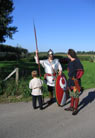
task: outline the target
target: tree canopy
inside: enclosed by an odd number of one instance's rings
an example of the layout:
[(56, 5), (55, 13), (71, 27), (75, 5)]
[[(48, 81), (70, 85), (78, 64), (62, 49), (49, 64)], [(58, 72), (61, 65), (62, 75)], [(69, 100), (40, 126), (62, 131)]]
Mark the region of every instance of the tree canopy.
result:
[(13, 26), (11, 26), (11, 25), (13, 21), (13, 16), (11, 14), (14, 9), (13, 2), (12, 0), (0, 0), (0, 41), (1, 43), (6, 41), (6, 38), (10, 37), (8, 38), (12, 39), (13, 37), (13, 35), (16, 31), (17, 33), (17, 27)]

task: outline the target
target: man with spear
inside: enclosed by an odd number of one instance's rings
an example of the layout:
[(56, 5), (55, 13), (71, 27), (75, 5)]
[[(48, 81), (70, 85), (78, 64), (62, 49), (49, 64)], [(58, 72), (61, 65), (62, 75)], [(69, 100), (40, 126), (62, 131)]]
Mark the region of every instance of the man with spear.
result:
[[(57, 60), (59, 59), (54, 59), (54, 54), (52, 50), (50, 49), (48, 52), (48, 59), (42, 60), (39, 61), (40, 65), (41, 64), (45, 71), (44, 79), (46, 80), (47, 85), (49, 93), (49, 97), (50, 99), (49, 103), (50, 105), (53, 101), (53, 93), (55, 86), (55, 81), (57, 73), (57, 71), (60, 76), (62, 73), (62, 67), (59, 61)], [(38, 56), (38, 52), (36, 49), (36, 53), (35, 60), (38, 65), (37, 54)]]
[(49, 103), (50, 105), (53, 101), (53, 93), (55, 86), (55, 81), (57, 73), (57, 71), (60, 76), (62, 73), (62, 67), (58, 59), (54, 59), (54, 54), (52, 50), (50, 49), (48, 52), (48, 59), (43, 60), (39, 60), (38, 53), (37, 39), (35, 25), (34, 26), (35, 39), (36, 43), (36, 53), (35, 60), (38, 65), (39, 70), (39, 74), (41, 78), (40, 68), (40, 64), (41, 64), (45, 71), (44, 79), (45, 79), (47, 84), (49, 95), (50, 100)]

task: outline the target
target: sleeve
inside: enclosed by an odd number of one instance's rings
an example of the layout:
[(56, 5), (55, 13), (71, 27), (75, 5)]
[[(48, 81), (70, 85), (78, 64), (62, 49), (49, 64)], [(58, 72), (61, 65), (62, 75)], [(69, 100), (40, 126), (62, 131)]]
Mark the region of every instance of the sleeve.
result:
[(68, 64), (70, 61), (70, 59), (68, 58), (64, 58), (59, 60), (60, 62), (60, 63), (64, 64)]
[(32, 86), (32, 81), (30, 81), (29, 84), (29, 88), (32, 89), (33, 89)]
[(78, 60), (77, 67), (77, 69), (76, 78), (79, 79), (83, 76), (84, 72), (83, 66), (80, 61), (81, 60)]
[(80, 61), (79, 59), (77, 65), (78, 66), (77, 69), (81, 70), (85, 70), (83, 68), (83, 66)]
[[(39, 60), (39, 61), (43, 68), (44, 68), (44, 60)], [(36, 64), (38, 64), (38, 60), (37, 56), (34, 56), (34, 57)]]
[(59, 61), (58, 62), (58, 70), (61, 71), (62, 71), (62, 67)]
[(41, 87), (43, 85), (43, 81), (41, 79)]
[(34, 58), (37, 65), (38, 63), (38, 61), (37, 56), (34, 56)]

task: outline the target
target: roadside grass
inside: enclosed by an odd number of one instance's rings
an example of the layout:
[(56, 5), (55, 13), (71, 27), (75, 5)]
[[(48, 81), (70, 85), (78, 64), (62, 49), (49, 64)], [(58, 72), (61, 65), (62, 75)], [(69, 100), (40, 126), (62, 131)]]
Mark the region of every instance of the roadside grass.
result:
[(82, 62), (84, 67), (84, 71), (85, 71), (83, 76), (82, 79), (82, 84), (85, 89), (94, 88), (95, 88), (95, 63), (86, 61), (84, 61)]
[[(82, 78), (81, 79), (82, 87), (83, 85), (84, 89), (95, 88), (95, 63), (87, 61), (82, 61), (82, 62), (84, 69), (84, 74)], [(68, 73), (66, 69), (65, 71), (63, 71), (67, 78), (68, 80)]]
[[(0, 86), (1, 91), (0, 94), (0, 103), (18, 102), (23, 102), (23, 101), (27, 102), (32, 100), (31, 94), (31, 90), (29, 90), (29, 82), (31, 78), (31, 71), (36, 69), (38, 68), (38, 64), (37, 66), (32, 58), (32, 61), (29, 57), (29, 59), (23, 59), (19, 61), (1, 61), (0, 64), (0, 69), (2, 69), (0, 76), (3, 78), (11, 72), (15, 67), (19, 67), (20, 73), (20, 78), (18, 86), (16, 86), (15, 82), (14, 77), (10, 79), (4, 83), (3, 89), (2, 91), (2, 86)], [(83, 89), (95, 88), (95, 63), (93, 62), (86, 61), (82, 61), (82, 63), (84, 67), (84, 74), (81, 80), (82, 82), (82, 86), (85, 88)], [(48, 96), (47, 86), (44, 82), (43, 89), (44, 98)], [(67, 66), (62, 64), (63, 68), (63, 72), (66, 76), (68, 80), (68, 74), (67, 69), (66, 71)], [(43, 76), (44, 72), (44, 71), (41, 67), (41, 71), (42, 75)], [(43, 77), (42, 77), (42, 78), (44, 81)], [(23, 70), (23, 74), (22, 72)]]

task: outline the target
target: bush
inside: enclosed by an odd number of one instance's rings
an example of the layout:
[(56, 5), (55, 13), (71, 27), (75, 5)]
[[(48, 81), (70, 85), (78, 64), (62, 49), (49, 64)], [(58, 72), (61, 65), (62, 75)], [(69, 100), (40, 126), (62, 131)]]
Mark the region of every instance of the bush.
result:
[(78, 58), (82, 61), (90, 61), (90, 58), (92, 57), (88, 56), (78, 56)]
[(16, 83), (14, 79), (11, 79), (5, 82), (4, 83), (3, 87), (3, 91), (6, 95), (7, 97), (10, 96), (16, 96), (23, 95), (21, 96), (26, 97), (30, 96), (30, 93), (28, 81), (26, 81), (23, 79), (20, 80), (17, 86)]
[(17, 94), (16, 93), (17, 89), (16, 84), (14, 79), (10, 79), (12, 80), (9, 80), (5, 82), (4, 81), (3, 90), (7, 97), (9, 96), (13, 96)]
[(24, 81), (26, 80), (22, 79), (19, 81), (17, 92), (19, 95), (22, 94), (24, 98), (25, 97), (29, 97), (31, 93), (29, 87), (29, 81)]
[(90, 62), (95, 62), (95, 56), (91, 56), (90, 58)]
[(0, 79), (0, 95), (3, 94), (2, 87), (2, 81)]

